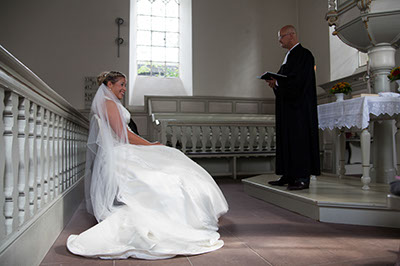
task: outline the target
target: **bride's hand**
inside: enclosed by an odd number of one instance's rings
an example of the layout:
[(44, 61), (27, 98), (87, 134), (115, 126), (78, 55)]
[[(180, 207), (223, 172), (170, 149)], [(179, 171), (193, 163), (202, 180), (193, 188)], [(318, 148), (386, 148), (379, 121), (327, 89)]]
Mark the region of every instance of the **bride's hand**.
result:
[(164, 145), (157, 141), (155, 142), (153, 142), (148, 145)]

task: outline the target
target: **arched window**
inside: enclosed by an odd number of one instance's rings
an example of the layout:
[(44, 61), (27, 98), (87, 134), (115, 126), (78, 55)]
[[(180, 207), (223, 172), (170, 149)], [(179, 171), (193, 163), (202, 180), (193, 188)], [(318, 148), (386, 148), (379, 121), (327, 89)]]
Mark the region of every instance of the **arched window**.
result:
[(191, 0), (131, 0), (130, 39), (130, 60), (128, 104), (132, 109), (143, 107), (144, 103), (144, 95), (178, 95), (185, 96), (192, 95), (192, 74), (191, 11)]

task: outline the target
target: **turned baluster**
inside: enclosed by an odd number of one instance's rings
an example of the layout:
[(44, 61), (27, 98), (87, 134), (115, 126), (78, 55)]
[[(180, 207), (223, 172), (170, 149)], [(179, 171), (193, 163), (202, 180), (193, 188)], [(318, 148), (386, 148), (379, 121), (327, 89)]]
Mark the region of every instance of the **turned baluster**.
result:
[(248, 127), (246, 126), (241, 126), (240, 129), (239, 145), (239, 149), (240, 151), (244, 151), (244, 147), (246, 146), (246, 143), (248, 143)]
[(17, 193), (18, 163), (18, 130), (17, 126), (18, 108), (18, 96), (12, 92), (5, 92), (5, 101), (3, 120), (4, 118), (4, 150), (5, 154), (4, 175), (4, 210), (3, 208), (4, 214), (5, 231), (6, 235), (11, 234), (14, 229), (16, 219), (13, 218), (17, 216), (18, 211), (17, 204)]
[(48, 146), (49, 144), (48, 151), (48, 172), (49, 192), (49, 197), (50, 201), (54, 199), (54, 148), (54, 127), (55, 129), (54, 122), (54, 113), (50, 112), (49, 113), (49, 117), (48, 138)]
[(59, 172), (59, 124), (60, 120), (58, 115), (55, 114), (54, 123), (54, 133), (53, 137), (54, 153), (54, 195), (55, 197), (59, 195), (59, 188), (60, 190), (59, 181), (60, 183), (59, 177), (60, 179)]
[(32, 102), (30, 107), (29, 114), (29, 168), (28, 175), (29, 197), (29, 214), (31, 218), (35, 214), (37, 186), (36, 179), (37, 168), (38, 166), (36, 162), (37, 158), (37, 143), (36, 141), (37, 131), (36, 127), (37, 123), (36, 119), (37, 117), (37, 105)]
[(43, 136), (43, 151), (42, 156), (43, 172), (43, 201), (45, 205), (48, 201), (49, 187), (48, 181), (49, 175), (49, 135), (48, 137), (49, 131), (49, 127), (48, 123), (49, 115), (49, 111), (45, 109), (44, 114), (44, 119), (42, 120), (43, 126), (42, 125)]
[(235, 126), (230, 126), (230, 151), (233, 152), (236, 150), (236, 144), (238, 140), (239, 132), (239, 127)]
[(186, 153), (187, 142), (188, 140), (188, 134), (190, 137), (190, 131), (189, 133), (190, 127), (184, 126), (182, 126), (181, 129), (182, 133), (181, 137), (181, 141), (182, 149), (181, 149), (183, 153)]
[(210, 126), (203, 126), (201, 127), (202, 131), (202, 136), (201, 140), (202, 144), (202, 152), (206, 152), (207, 150), (207, 145), (210, 140), (211, 129)]
[(211, 152), (216, 152), (216, 147), (218, 140), (219, 142), (220, 136), (220, 127), (218, 126), (212, 126), (211, 129)]
[(249, 130), (248, 147), (249, 151), (253, 151), (254, 149), (254, 143), (257, 137), (257, 127), (253, 126), (251, 126), (250, 125)]
[(36, 198), (37, 196), (37, 207), (39, 210), (42, 206), (42, 199), (43, 189), (42, 185), (43, 171), (43, 165), (42, 160), (43, 156), (41, 155), (45, 152), (43, 152), (43, 139), (42, 120), (44, 116), (44, 111), (43, 107), (39, 106), (38, 105), (37, 112), (36, 126), (37, 130), (36, 140), (37, 154), (36, 158), (37, 164), (37, 173), (36, 177), (37, 193)]
[(18, 207), (19, 213), (18, 215), (19, 225), (23, 224), (26, 218), (26, 210), (28, 209), (28, 205), (27, 196), (29, 187), (28, 184), (29, 155), (29, 148), (28, 144), (29, 138), (29, 106), (30, 104), (28, 100), (24, 98), (20, 98), (19, 102), (18, 115), (18, 128), (19, 158), (18, 181)]
[(224, 152), (227, 150), (226, 144), (229, 138), (229, 127), (227, 126), (222, 126), (221, 129), (221, 151)]
[(197, 150), (197, 145), (199, 138), (200, 140), (201, 131), (200, 127), (195, 125), (193, 126), (192, 127), (192, 133), (193, 131), (192, 138), (192, 152), (196, 152)]
[(264, 126), (259, 126), (258, 129), (259, 134), (258, 135), (258, 144), (257, 149), (260, 151), (264, 150), (265, 146), (263, 145), (266, 145), (267, 146), (266, 149), (268, 149), (268, 142), (267, 144), (266, 144), (267, 128)]

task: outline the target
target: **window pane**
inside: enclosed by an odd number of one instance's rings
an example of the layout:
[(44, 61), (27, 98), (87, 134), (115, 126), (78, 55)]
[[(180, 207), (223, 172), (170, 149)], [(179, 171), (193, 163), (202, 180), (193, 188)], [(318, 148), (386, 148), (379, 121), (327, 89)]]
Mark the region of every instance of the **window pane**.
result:
[(156, 0), (152, 5), (152, 15), (155, 16), (160, 16), (164, 17), (166, 13), (166, 8), (164, 2), (160, 0)]
[(171, 32), (179, 32), (179, 19), (175, 18), (166, 18), (166, 22), (165, 23), (166, 27), (166, 31)]
[(175, 63), (179, 62), (179, 49), (177, 48), (166, 48), (166, 61), (169, 62), (177, 62)]
[(164, 77), (179, 77), (179, 18), (180, 0), (137, 0), (137, 34), (136, 47), (138, 75), (142, 75)]
[(152, 17), (152, 30), (155, 31), (165, 31), (165, 27), (166, 21), (165, 23), (165, 18), (161, 17)]
[(170, 0), (168, 4), (166, 6), (166, 16), (169, 17), (173, 17), (178, 18), (179, 16), (179, 6), (176, 1), (172, 0)]
[(152, 47), (152, 61), (165, 61), (165, 48), (161, 47)]
[(165, 32), (153, 32), (152, 35), (152, 45), (155, 46), (165, 46)]
[(137, 0), (137, 15), (142, 14), (146, 15), (147, 14), (151, 14), (151, 5), (150, 1), (146, 0)]
[(137, 45), (151, 45), (151, 32), (149, 31), (139, 31), (138, 29), (137, 34)]
[(138, 75), (149, 76), (151, 75), (151, 66), (150, 62), (148, 62), (138, 61), (137, 64), (138, 71)]
[(137, 29), (144, 30), (151, 30), (151, 18), (150, 16), (146, 16), (140, 15), (141, 16), (137, 16)]
[(166, 33), (166, 46), (169, 47), (179, 47), (179, 34), (177, 33)]
[(179, 65), (177, 64), (167, 64), (166, 67), (165, 77), (179, 77)]
[(165, 76), (165, 63), (161, 62), (154, 62), (152, 68), (152, 76), (157, 76), (161, 77)]
[(138, 44), (137, 49), (137, 60), (140, 61), (147, 61), (151, 59), (151, 47), (149, 46), (139, 46)]

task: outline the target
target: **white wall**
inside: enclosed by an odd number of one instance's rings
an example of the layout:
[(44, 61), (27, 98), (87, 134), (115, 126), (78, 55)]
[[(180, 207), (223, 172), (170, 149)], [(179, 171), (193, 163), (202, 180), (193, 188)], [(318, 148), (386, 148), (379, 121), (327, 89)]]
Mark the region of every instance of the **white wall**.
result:
[(296, 0), (221, 0), (217, 1), (211, 0), (202, 0), (192, 2), (193, 11), (192, 15), (193, 31), (193, 95), (198, 96), (204, 96), (208, 95), (238, 97), (274, 97), (272, 91), (267, 87), (265, 82), (255, 78), (266, 71), (278, 71), (286, 50), (280, 48), (277, 37), (278, 30), (285, 24), (297, 24)]
[[(0, 44), (9, 51), (34, 72), (52, 88), (78, 109), (84, 108), (84, 76), (96, 76), (104, 70), (119, 70), (128, 74), (129, 8), (129, 0), (120, 0), (116, 1), (108, 0), (37, 0), (33, 1), (15, 0), (0, 0), (1, 13), (0, 20)], [(115, 20), (119, 16), (126, 21), (121, 27), (121, 34), (126, 42), (122, 45), (119, 59), (117, 55), (117, 46), (115, 42), (117, 35), (117, 25)]]
[(314, 55), (316, 67), (316, 78), (317, 84), (325, 83), (330, 81), (330, 69), (329, 38), (329, 27), (327, 22), (325, 19), (325, 15), (327, 11), (327, 1), (315, 0), (299, 0), (298, 8), (299, 16), (299, 22), (298, 29), (300, 41), (304, 47), (308, 48)]
[[(264, 81), (255, 78), (265, 71), (278, 71), (286, 51), (279, 46), (277, 32), (283, 25), (292, 24), (298, 27), (301, 42), (314, 53), (317, 64), (317, 79), (319, 83), (326, 81), (329, 70), (329, 58), (325, 58), (328, 48), (325, 17), (325, 1), (317, 0), (192, 0), (193, 79), (193, 96), (218, 96), (264, 98), (275, 97)], [(8, 25), (0, 27), (0, 43), (37, 74), (57, 92), (79, 109), (84, 108), (83, 89), (85, 76), (96, 76), (101, 71), (114, 69), (129, 74), (129, 0), (81, 0), (38, 0), (34, 1), (12, 0), (1, 0), (0, 5), (1, 10), (0, 25)], [(125, 41), (121, 48), (121, 57), (117, 59), (117, 48), (115, 41), (117, 34), (117, 25), (114, 20), (121, 16), (125, 21), (121, 28), (121, 33)], [(314, 17), (309, 15), (314, 8), (318, 11)]]

